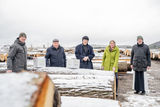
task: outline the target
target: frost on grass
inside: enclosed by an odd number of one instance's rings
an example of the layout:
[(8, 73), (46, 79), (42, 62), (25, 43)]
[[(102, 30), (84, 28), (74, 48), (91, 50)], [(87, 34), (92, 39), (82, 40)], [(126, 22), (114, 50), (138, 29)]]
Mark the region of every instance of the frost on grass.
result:
[(36, 85), (32, 85), (31, 82), (33, 78), (38, 78), (38, 76), (39, 75), (25, 72), (23, 73), (11, 73), (1, 74), (0, 77), (0, 107), (28, 107), (32, 104), (30, 102), (32, 94), (37, 90), (37, 86)]

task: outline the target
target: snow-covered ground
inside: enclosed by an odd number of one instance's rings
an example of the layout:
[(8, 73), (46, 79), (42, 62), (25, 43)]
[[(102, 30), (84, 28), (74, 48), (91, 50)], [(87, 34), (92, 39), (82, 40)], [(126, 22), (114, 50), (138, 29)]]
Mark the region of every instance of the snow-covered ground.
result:
[[(148, 71), (146, 76), (147, 76), (149, 84), (149, 90), (148, 91), (146, 94), (147, 95), (141, 95), (133, 94), (134, 92), (133, 90), (129, 92), (127, 92), (127, 93), (123, 95), (127, 101), (125, 101), (121, 103), (122, 105), (122, 107), (160, 107), (160, 102), (159, 104), (160, 100), (160, 95), (159, 97), (160, 93), (158, 91), (154, 91), (154, 92), (153, 94), (153, 90), (150, 90), (154, 88), (150, 85), (150, 84), (154, 84), (151, 82), (156, 82), (155, 78), (149, 73), (153, 73), (152, 72), (153, 69), (149, 70), (151, 71)], [(160, 86), (155, 86), (157, 87), (153, 87), (156, 88), (160, 87)], [(152, 95), (155, 93), (157, 95)]]
[(114, 100), (106, 99), (89, 98), (79, 97), (69, 97), (64, 96), (60, 97), (62, 98), (62, 107), (120, 107), (119, 102)]
[(123, 102), (122, 105), (122, 107), (160, 107), (159, 103), (156, 101), (160, 101), (160, 97), (153, 97), (146, 95), (145, 96), (139, 95), (133, 95), (133, 91), (132, 93), (126, 93), (126, 98), (128, 101), (127, 102)]

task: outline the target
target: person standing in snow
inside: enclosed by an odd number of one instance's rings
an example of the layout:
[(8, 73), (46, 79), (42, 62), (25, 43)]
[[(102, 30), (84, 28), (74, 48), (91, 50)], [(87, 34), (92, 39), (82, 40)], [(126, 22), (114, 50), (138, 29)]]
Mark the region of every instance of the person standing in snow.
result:
[(10, 47), (7, 59), (7, 70), (8, 68), (7, 72), (19, 72), (23, 70), (27, 70), (27, 48), (25, 44), (26, 39), (27, 37), (25, 33), (20, 33), (18, 38), (17, 38), (12, 46), (10, 46)]
[(106, 71), (111, 71), (115, 72), (116, 82), (116, 91), (118, 96), (118, 68), (119, 54), (120, 54), (119, 49), (116, 45), (115, 41), (113, 40), (112, 39), (109, 43), (109, 46), (107, 46), (104, 52), (103, 58), (102, 61), (102, 69)]
[(132, 47), (131, 56), (131, 67), (135, 72), (135, 81), (134, 88), (136, 92), (133, 93), (138, 94), (144, 95), (145, 94), (144, 73), (146, 71), (148, 70), (146, 69), (150, 69), (151, 63), (150, 55), (150, 51), (149, 47), (145, 44), (144, 45), (143, 38), (142, 36), (138, 36), (137, 39), (137, 44)]
[(76, 46), (75, 50), (75, 54), (76, 58), (80, 60), (80, 68), (89, 69), (93, 69), (92, 59), (94, 58), (95, 54), (94, 55), (93, 47), (88, 44), (89, 38), (88, 36), (84, 36), (82, 39), (82, 44), (81, 44), (77, 46)]
[(46, 67), (66, 67), (66, 56), (64, 50), (64, 48), (60, 46), (59, 41), (58, 39), (54, 39), (53, 42), (52, 46), (48, 48), (45, 56), (46, 60)]

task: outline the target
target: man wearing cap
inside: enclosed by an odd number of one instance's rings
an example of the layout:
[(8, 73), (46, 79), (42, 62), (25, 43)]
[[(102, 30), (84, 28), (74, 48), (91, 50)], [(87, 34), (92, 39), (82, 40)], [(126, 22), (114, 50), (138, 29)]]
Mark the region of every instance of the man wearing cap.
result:
[(58, 39), (54, 39), (53, 42), (52, 46), (47, 49), (47, 52), (45, 56), (46, 60), (46, 66), (49, 67), (66, 67), (66, 56), (64, 50), (64, 48), (60, 46), (59, 41)]
[(18, 38), (17, 38), (12, 46), (10, 46), (10, 47), (7, 60), (7, 70), (8, 68), (7, 72), (19, 72), (23, 70), (27, 70), (27, 48), (25, 44), (25, 42), (27, 37), (25, 33), (20, 33)]
[(77, 59), (80, 59), (80, 68), (91, 69), (93, 69), (92, 59), (93, 59), (95, 55), (93, 49), (93, 47), (88, 44), (89, 39), (88, 36), (84, 36), (82, 39), (82, 44), (81, 44), (77, 46), (76, 45), (75, 54)]
[(150, 51), (149, 47), (145, 44), (144, 45), (143, 38), (142, 36), (138, 36), (137, 39), (137, 44), (132, 47), (131, 58), (131, 67), (135, 72), (135, 83), (134, 81), (135, 85), (134, 83), (135, 94), (139, 94), (143, 95), (145, 94), (144, 73), (146, 71), (149, 69), (150, 69), (151, 63), (150, 55)]

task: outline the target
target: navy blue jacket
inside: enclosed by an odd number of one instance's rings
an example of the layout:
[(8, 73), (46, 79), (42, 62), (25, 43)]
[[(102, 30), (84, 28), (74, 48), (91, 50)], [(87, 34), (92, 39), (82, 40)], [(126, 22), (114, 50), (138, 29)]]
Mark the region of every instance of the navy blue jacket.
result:
[(66, 56), (64, 50), (64, 48), (60, 46), (58, 46), (60, 47), (56, 49), (56, 48), (52, 46), (48, 48), (47, 51), (46, 56), (45, 54), (46, 62), (46, 66), (49, 67), (66, 67)]
[[(88, 52), (87, 53), (85, 52), (83, 44), (79, 44), (81, 45), (76, 46), (75, 53), (77, 59), (80, 59), (80, 68), (91, 69), (93, 69), (92, 59), (93, 59), (95, 55), (93, 49), (93, 47), (89, 45), (87, 45), (88, 47)], [(84, 56), (85, 57), (88, 56), (89, 58), (89, 60), (87, 61), (83, 61)]]

